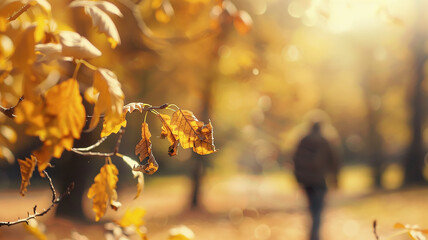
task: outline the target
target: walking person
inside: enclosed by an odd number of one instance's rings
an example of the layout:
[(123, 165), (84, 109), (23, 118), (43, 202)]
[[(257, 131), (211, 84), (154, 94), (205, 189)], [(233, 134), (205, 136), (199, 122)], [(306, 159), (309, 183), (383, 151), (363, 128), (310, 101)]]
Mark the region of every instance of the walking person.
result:
[(339, 168), (339, 161), (328, 141), (321, 134), (321, 122), (315, 122), (312, 126), (310, 133), (301, 140), (293, 157), (294, 165), (294, 172), (297, 180), (304, 190), (307, 198), (312, 221), (312, 225), (310, 233), (310, 240), (320, 240), (319, 233), (321, 223), (321, 216), (324, 204), (324, 200), (327, 190), (326, 178), (332, 179), (331, 185), (337, 186), (337, 176)]

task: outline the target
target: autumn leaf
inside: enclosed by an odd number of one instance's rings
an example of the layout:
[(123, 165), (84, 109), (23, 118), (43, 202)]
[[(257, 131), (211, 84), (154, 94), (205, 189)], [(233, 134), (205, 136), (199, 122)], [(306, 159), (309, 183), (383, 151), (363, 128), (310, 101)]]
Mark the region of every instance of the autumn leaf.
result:
[(53, 43), (48, 43), (46, 44), (39, 44), (35, 45), (35, 50), (38, 57), (37, 62), (48, 61), (54, 60), (58, 59), (62, 57), (62, 46), (61, 44)]
[(170, 229), (169, 233), (169, 237), (168, 240), (191, 240), (195, 238), (193, 231), (191, 229), (184, 225), (183, 225)]
[(144, 108), (144, 103), (139, 103), (140, 102), (136, 103), (129, 103), (127, 104), (123, 107), (124, 113), (131, 113), (135, 111), (135, 110), (139, 110), (137, 111), (142, 112)]
[(417, 225), (413, 225), (407, 224), (405, 225), (400, 223), (396, 223), (394, 226), (395, 229), (403, 229), (407, 230), (408, 235), (414, 240), (419, 240), (426, 239), (424, 235), (424, 234), (428, 234), (428, 229), (423, 229), (421, 228)]
[(135, 171), (134, 168), (139, 165), (138, 162), (135, 161), (131, 158), (127, 156), (121, 155), (120, 155), (126, 164), (131, 168), (134, 178), (137, 178), (137, 192), (135, 197), (134, 198), (134, 199), (138, 198), (142, 191), (144, 187), (144, 177), (143, 172), (139, 171)]
[(144, 222), (143, 218), (146, 213), (146, 212), (144, 209), (140, 208), (136, 208), (133, 210), (129, 210), (128, 208), (122, 218), (118, 221), (117, 222), (121, 227), (126, 228), (124, 227), (134, 226), (137, 228), (138, 228), (144, 225), (145, 222)]
[(117, 223), (119, 225), (123, 228), (134, 226), (135, 230), (142, 240), (147, 240), (147, 235), (139, 229), (144, 225), (144, 221), (143, 218), (146, 212), (144, 209), (140, 208), (136, 208), (133, 210), (129, 210), (128, 208), (123, 216)]
[(251, 17), (248, 13), (248, 12), (241, 10), (239, 10), (233, 18), (233, 23), (235, 28), (240, 34), (244, 34), (248, 33), (251, 28), (253, 24), (253, 21)]
[(41, 97), (33, 99), (27, 99), (20, 104), (16, 111), (16, 121), (19, 123), (27, 123), (28, 127), (26, 131), (28, 135), (37, 136), (44, 142), (43, 148), (34, 152), (38, 160), (39, 172), (42, 172), (48, 165), (51, 157), (60, 157), (64, 149), (71, 150), (74, 139), (78, 139), (85, 123), (86, 117), (85, 111), (79, 91), (79, 86), (76, 79), (68, 79), (51, 88)]
[(138, 157), (139, 154), (140, 163), (147, 159), (147, 163), (141, 167), (144, 172), (148, 174), (152, 174), (157, 171), (158, 167), (158, 165), (153, 155), (152, 151), (151, 134), (148, 127), (147, 123), (143, 122), (145, 123), (142, 123), (142, 138), (138, 144), (137, 144), (135, 149), (135, 153)]
[(179, 109), (173, 113), (172, 117), (171, 124), (173, 130), (173, 134), (177, 136), (181, 146), (186, 149), (187, 148), (193, 148), (193, 152), (194, 151), (199, 154), (204, 155), (212, 153), (216, 151), (213, 141), (213, 129), (211, 123), (205, 125), (202, 121), (198, 121), (197, 119), (191, 111)]
[(20, 69), (24, 71), (28, 71), (32, 63), (35, 61), (36, 57), (34, 49), (35, 43), (34, 33), (36, 29), (36, 25), (33, 24), (27, 27), (22, 34), (19, 34), (18, 38), (15, 45), (16, 45), (15, 51), (12, 56), (11, 59), (13, 66)]
[(156, 115), (159, 117), (162, 123), (162, 127), (160, 128), (162, 129), (161, 136), (160, 136), (162, 139), (167, 138), (171, 145), (170, 146), (168, 150), (169, 157), (170, 156), (175, 156), (177, 153), (177, 149), (179, 141), (177, 140), (177, 136), (173, 134), (172, 128), (170, 124), (171, 123), (171, 119), (169, 115), (161, 114)]
[(95, 128), (98, 124), (100, 115), (104, 112), (104, 118), (103, 129), (100, 137), (108, 136), (112, 133), (117, 133), (122, 126), (126, 126), (126, 121), (123, 112), (124, 98), (124, 94), (121, 88), (121, 86), (115, 74), (109, 70), (103, 68), (99, 68), (94, 74), (94, 78), (93, 87), (99, 92), (99, 96), (95, 104), (93, 115), (89, 126), (89, 130)]
[(109, 2), (103, 1), (96, 1), (98, 2), (90, 1), (75, 1), (70, 4), (70, 7), (84, 7), (85, 13), (91, 17), (93, 26), (97, 28), (99, 32), (104, 33), (108, 37), (108, 41), (111, 43), (111, 47), (114, 48), (121, 43), (119, 34), (117, 29), (114, 23), (110, 17), (106, 13), (106, 12), (114, 14), (121, 17), (123, 16), (119, 9), (113, 4)]
[(88, 59), (98, 57), (102, 55), (102, 53), (84, 37), (75, 32), (69, 31), (63, 31), (59, 33), (60, 43), (62, 47), (62, 55), (64, 56), (73, 57), (77, 59)]
[(21, 182), (20, 193), (23, 197), (27, 191), (27, 186), (30, 185), (30, 180), (35, 169), (36, 163), (36, 159), (32, 154), (31, 158), (27, 158), (24, 160), (18, 159), (19, 167), (20, 165), (21, 179), (22, 179)]
[(116, 184), (118, 180), (118, 171), (115, 165), (111, 163), (107, 163), (100, 169), (100, 173), (94, 178), (94, 182), (91, 186), (87, 195), (89, 199), (92, 199), (93, 203), (92, 208), (95, 214), (95, 220), (98, 221), (105, 213), (108, 203), (114, 209), (119, 205), (117, 199)]
[(39, 240), (46, 240), (48, 239), (46, 235), (42, 232), (43, 227), (41, 227), (39, 223), (34, 219), (30, 219), (27, 224), (23, 224), (23, 227), (34, 237)]

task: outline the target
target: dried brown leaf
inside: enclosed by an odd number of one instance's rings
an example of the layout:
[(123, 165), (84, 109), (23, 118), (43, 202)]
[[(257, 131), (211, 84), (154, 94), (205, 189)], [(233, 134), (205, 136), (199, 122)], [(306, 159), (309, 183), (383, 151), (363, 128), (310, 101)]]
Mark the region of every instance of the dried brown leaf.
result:
[(197, 153), (203, 155), (212, 153), (216, 151), (213, 141), (213, 129), (211, 123), (205, 125), (202, 121), (198, 121), (197, 119), (191, 111), (178, 109), (172, 116), (171, 125), (174, 134), (180, 142), (180, 145), (184, 148), (192, 148)]
[(146, 164), (142, 166), (141, 165), (135, 169), (134, 167), (134, 170), (139, 171), (143, 170), (144, 172), (148, 174), (152, 174), (157, 171), (158, 167), (158, 165), (153, 155), (152, 151), (151, 134), (148, 127), (147, 123), (144, 122), (142, 125), (142, 138), (138, 144), (137, 144), (135, 149), (135, 153), (137, 156), (139, 155), (140, 162), (147, 160)]
[(27, 191), (27, 186), (30, 185), (30, 180), (35, 169), (36, 164), (36, 160), (35, 156), (32, 155), (31, 158), (27, 158), (24, 160), (18, 159), (18, 162), (20, 166), (21, 178), (22, 179), (21, 182), (20, 193), (23, 197)]

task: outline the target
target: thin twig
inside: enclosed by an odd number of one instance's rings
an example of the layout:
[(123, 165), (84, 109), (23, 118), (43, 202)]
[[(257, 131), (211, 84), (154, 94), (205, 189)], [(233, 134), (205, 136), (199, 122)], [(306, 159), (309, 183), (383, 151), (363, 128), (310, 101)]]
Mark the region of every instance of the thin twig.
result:
[(17, 116), (14, 113), (16, 107), (23, 101), (24, 97), (22, 96), (18, 101), (18, 102), (15, 106), (8, 108), (7, 108), (0, 106), (0, 112), (7, 116), (8, 117), (13, 119)]
[(7, 19), (8, 21), (9, 22), (10, 22), (16, 19), (25, 12), (33, 5), (29, 3), (27, 3), (27, 4), (23, 6), (20, 10), (15, 13)]
[(124, 127), (123, 129), (122, 127), (119, 131), (119, 135), (114, 149), (114, 155), (116, 155), (119, 151), (120, 144), (124, 133), (125, 131)]
[(113, 152), (109, 153), (93, 152), (84, 152), (76, 150), (72, 148), (71, 151), (80, 155), (85, 156), (93, 156), (106, 157), (110, 157), (115, 155), (115, 153)]
[(83, 148), (72, 148), (75, 150), (80, 151), (84, 152), (82, 151), (89, 151), (97, 147), (106, 140), (108, 136), (106, 136), (104, 137), (99, 140), (94, 144), (90, 146)]
[(36, 217), (42, 216), (49, 212), (52, 208), (60, 202), (63, 197), (70, 194), (74, 187), (74, 183), (71, 183), (68, 187), (66, 191), (58, 197), (55, 188), (54, 188), (52, 180), (46, 171), (44, 170), (43, 172), (47, 178), (48, 179), (50, 188), (52, 192), (52, 198), (51, 205), (46, 209), (39, 213), (37, 211), (37, 205), (34, 206), (33, 210), (33, 214), (29, 214), (27, 211), (27, 217), (22, 219), (18, 219), (17, 221), (11, 222), (10, 221), (6, 222), (0, 222), (0, 227), (3, 226), (10, 226), (22, 223), (28, 223), (30, 219), (36, 219)]

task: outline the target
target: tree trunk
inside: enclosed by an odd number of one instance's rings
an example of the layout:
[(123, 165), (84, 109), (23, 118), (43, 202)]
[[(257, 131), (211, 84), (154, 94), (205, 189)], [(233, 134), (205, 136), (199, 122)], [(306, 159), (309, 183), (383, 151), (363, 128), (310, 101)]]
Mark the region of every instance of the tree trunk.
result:
[(423, 184), (425, 181), (423, 174), (424, 164), (424, 150), (422, 136), (422, 126), (424, 118), (424, 97), (423, 82), (425, 78), (424, 67), (427, 57), (425, 51), (425, 47), (426, 37), (422, 28), (422, 7), (423, 3), (418, 3), (418, 11), (414, 28), (414, 37), (412, 43), (412, 51), (414, 55), (414, 71), (413, 82), (411, 86), (410, 93), (410, 99), (411, 129), (411, 142), (404, 162), (405, 172), (405, 185)]
[(416, 37), (413, 51), (415, 55), (415, 71), (414, 82), (413, 82), (410, 106), (411, 120), (411, 142), (405, 160), (405, 184), (407, 185), (420, 184), (426, 182), (423, 175), (424, 163), (424, 150), (422, 136), (422, 126), (424, 115), (423, 98), (424, 100), (422, 85), (425, 77), (424, 74), (424, 65), (426, 60), (426, 56), (424, 53), (424, 45), (422, 39), (418, 39)]

